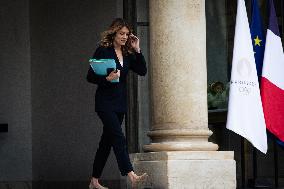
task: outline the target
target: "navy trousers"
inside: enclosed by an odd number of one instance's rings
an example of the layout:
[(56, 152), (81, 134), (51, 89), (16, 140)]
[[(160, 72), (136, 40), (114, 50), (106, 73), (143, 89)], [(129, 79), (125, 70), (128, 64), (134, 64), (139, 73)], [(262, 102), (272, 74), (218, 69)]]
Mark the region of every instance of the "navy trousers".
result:
[(126, 176), (130, 171), (133, 171), (133, 168), (129, 158), (129, 154), (127, 148), (126, 139), (122, 131), (121, 125), (124, 117), (124, 113), (110, 112), (97, 112), (97, 113), (103, 124), (103, 133), (100, 140), (98, 149), (97, 150), (93, 166), (93, 171), (92, 176), (99, 179), (101, 175), (109, 155), (112, 147), (122, 176)]

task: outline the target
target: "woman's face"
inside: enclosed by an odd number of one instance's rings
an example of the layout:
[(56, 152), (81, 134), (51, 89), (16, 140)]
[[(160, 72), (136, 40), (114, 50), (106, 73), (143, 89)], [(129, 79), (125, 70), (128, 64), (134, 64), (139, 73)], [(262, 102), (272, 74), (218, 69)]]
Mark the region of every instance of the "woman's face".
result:
[(127, 27), (124, 26), (124, 27), (117, 31), (115, 36), (114, 39), (114, 44), (117, 45), (121, 46), (125, 45), (129, 36), (129, 32), (130, 33)]

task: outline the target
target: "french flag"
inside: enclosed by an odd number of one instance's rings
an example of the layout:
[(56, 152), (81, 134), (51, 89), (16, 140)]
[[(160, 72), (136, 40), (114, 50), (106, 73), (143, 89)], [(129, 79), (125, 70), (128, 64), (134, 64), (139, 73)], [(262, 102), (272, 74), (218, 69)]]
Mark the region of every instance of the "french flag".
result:
[(267, 129), (273, 134), (280, 140), (284, 143), (284, 58), (283, 49), (280, 36), (273, 0), (269, 0), (270, 10), (269, 21), (269, 25), (267, 30), (265, 50), (263, 63), (261, 83), (261, 95), (264, 114)]

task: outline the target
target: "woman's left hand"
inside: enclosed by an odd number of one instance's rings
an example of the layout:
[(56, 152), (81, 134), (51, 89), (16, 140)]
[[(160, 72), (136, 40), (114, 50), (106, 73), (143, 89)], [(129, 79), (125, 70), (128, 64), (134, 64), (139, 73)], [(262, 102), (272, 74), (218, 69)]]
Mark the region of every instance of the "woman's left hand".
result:
[(140, 53), (140, 42), (138, 37), (132, 34), (128, 37), (130, 38), (131, 47), (138, 53)]

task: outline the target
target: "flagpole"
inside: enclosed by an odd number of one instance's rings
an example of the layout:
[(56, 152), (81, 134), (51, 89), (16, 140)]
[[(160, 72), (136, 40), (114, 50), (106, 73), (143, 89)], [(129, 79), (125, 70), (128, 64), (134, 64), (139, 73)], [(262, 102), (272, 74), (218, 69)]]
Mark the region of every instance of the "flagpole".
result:
[(245, 141), (245, 140), (242, 136), (241, 139), (241, 173), (242, 171), (241, 176), (242, 174), (241, 178), (241, 182), (242, 188), (245, 188), (245, 175), (246, 171), (245, 167), (246, 169), (245, 160), (245, 147), (244, 149), (245, 143), (244, 145)]
[(256, 186), (257, 172), (257, 152), (255, 147), (253, 147), (253, 186), (255, 187)]
[(274, 156), (274, 171), (275, 187), (277, 188), (279, 183), (278, 182), (278, 150), (277, 146), (276, 139), (273, 140)]

